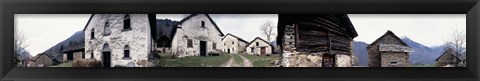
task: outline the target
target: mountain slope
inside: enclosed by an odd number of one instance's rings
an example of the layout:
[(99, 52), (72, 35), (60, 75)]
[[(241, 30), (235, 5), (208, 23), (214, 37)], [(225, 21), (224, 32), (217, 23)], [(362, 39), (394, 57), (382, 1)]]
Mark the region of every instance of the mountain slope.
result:
[(56, 60), (61, 61), (63, 59), (63, 55), (62, 51), (68, 48), (69, 47), (75, 46), (77, 45), (84, 44), (84, 36), (85, 38), (84, 33), (84, 31), (78, 31), (71, 36), (65, 40), (59, 43), (58, 43), (45, 51), (42, 53), (45, 53), (50, 56), (53, 56)]
[[(407, 37), (402, 37), (401, 40), (403, 41), (415, 51), (411, 53), (410, 54), (409, 60), (411, 64), (433, 64), (435, 63), (435, 59), (439, 57), (445, 50), (446, 45), (442, 45), (433, 47), (429, 47), (414, 41), (411, 39)], [(368, 53), (367, 48), (368, 44), (364, 42), (356, 41), (355, 40), (353, 46), (354, 50), (354, 54), (358, 59), (359, 57), (359, 64), (362, 66), (368, 66)]]
[(353, 45), (354, 47), (353, 46), (354, 50), (354, 54), (357, 59), (358, 57), (358, 61), (360, 62), (358, 62), (360, 66), (368, 66), (368, 53), (367, 48), (368, 44), (364, 42), (358, 41), (354, 41)]

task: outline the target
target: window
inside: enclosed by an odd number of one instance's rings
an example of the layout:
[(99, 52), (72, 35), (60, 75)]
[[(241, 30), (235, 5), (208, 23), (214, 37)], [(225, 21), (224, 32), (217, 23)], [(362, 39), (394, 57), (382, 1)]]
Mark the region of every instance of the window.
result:
[(232, 43), (233, 44), (234, 44), (233, 40)]
[(91, 55), (91, 57), (89, 58), (94, 59), (94, 54), (92, 50)]
[(130, 55), (129, 46), (127, 44), (124, 48), (124, 54), (123, 59), (130, 59)]
[(205, 27), (205, 22), (203, 21), (201, 21), (201, 27)]
[(188, 48), (192, 48), (193, 46), (193, 40), (192, 39), (188, 39), (187, 42), (187, 46)]
[(91, 32), (91, 39), (95, 39), (94, 35), (94, 31), (96, 30), (92, 29)]
[(212, 49), (216, 49), (216, 43), (213, 43), (212, 48)]
[(390, 65), (396, 65), (398, 63), (396, 62), (390, 62)]
[(109, 20), (106, 20), (105, 24), (104, 27), (105, 25), (103, 35), (106, 36), (111, 34), (109, 33), (111, 33)]
[(123, 23), (124, 27), (123, 30), (131, 30), (131, 24), (130, 26), (131, 21), (130, 20), (130, 16), (128, 14), (124, 16), (124, 21), (123, 19), (124, 25)]
[(82, 59), (85, 59), (85, 54), (86, 53), (82, 52)]
[(256, 42), (256, 46), (259, 46), (259, 42)]
[(251, 53), (254, 53), (254, 49), (255, 48), (251, 47)]
[(232, 51), (234, 51), (234, 48), (232, 48)]

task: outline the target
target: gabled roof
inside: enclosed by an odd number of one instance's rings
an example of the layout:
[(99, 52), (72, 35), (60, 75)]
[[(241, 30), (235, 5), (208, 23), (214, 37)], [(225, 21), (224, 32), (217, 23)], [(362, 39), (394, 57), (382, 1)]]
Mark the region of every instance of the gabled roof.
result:
[(254, 41), (258, 39), (266, 43), (273, 48), (273, 45), (270, 44), (270, 42), (268, 42), (265, 40), (259, 37), (256, 37), (256, 38), (251, 41), (251, 42), (247, 44), (247, 47), (253, 43)]
[(369, 45), (366, 47), (369, 48), (373, 45), (374, 45), (379, 41), (385, 37), (389, 35), (393, 36), (396, 40), (398, 40), (401, 44), (408, 47), (411, 47), (409, 46), (397, 36), (391, 31), (389, 29), (385, 34), (378, 38), (373, 42)]
[(234, 37), (243, 42), (248, 43), (248, 42), (241, 38), (230, 33), (226, 33), (228, 34), (226, 35), (222, 38), (222, 42), (227, 36), (231, 35), (230, 36)]
[(32, 61), (36, 61), (38, 59), (42, 56), (44, 55), (48, 57), (49, 59), (57, 61), (55, 59), (51, 59), (53, 58), (51, 57), (47, 54), (43, 53), (41, 53), (37, 55), (36, 56), (31, 58)]
[(68, 48), (64, 50), (62, 50), (63, 53), (73, 51), (82, 50), (86, 47), (85, 46), (84, 44), (79, 44), (79, 45), (66, 47)]
[(439, 61), (437, 60), (445, 55), (450, 55), (454, 57), (457, 61), (461, 61), (460, 60), (453, 52), (453, 49), (451, 48), (447, 48), (447, 50), (446, 51), (441, 54), (443, 55), (441, 55), (435, 59), (435, 61)]
[[(224, 35), (221, 31), (220, 29), (210, 16), (207, 14), (203, 14), (206, 15), (210, 22), (214, 25), (217, 30), (221, 35), (221, 36), (225, 36)], [(184, 23), (182, 22), (184, 22), (189, 19), (193, 17), (194, 16), (199, 15), (197, 14), (193, 14), (191, 15), (190, 15), (187, 17), (183, 19), (176, 24), (174, 25), (178, 28), (182, 28), (180, 27), (177, 26)], [(172, 35), (174, 35), (173, 33)]]
[(87, 22), (87, 23), (84, 28), (83, 31), (85, 31), (88, 26), (89, 25), (91, 20), (95, 14), (92, 14)]

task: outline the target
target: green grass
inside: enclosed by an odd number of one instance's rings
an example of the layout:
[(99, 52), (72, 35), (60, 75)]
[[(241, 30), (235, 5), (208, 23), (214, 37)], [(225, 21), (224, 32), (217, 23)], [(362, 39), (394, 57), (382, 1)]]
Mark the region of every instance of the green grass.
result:
[(70, 62), (65, 62), (57, 65), (51, 66), (48, 67), (72, 67), (72, 65), (73, 61), (68, 61)]
[(234, 62), (240, 65), (243, 65), (243, 59), (238, 55), (240, 54), (232, 54), (232, 55), (234, 58)]
[(243, 56), (248, 59), (252, 62), (253, 67), (266, 67), (273, 66), (269, 63), (273, 60), (276, 60), (280, 58), (280, 57), (272, 55), (270, 56), (259, 56), (247, 54), (243, 55)]
[(160, 66), (163, 67), (217, 67), (219, 66), (228, 60), (231, 57), (228, 55), (222, 54), (219, 56), (190, 56), (179, 58), (173, 58), (170, 56), (166, 54), (158, 54), (162, 57), (160, 59), (161, 61)]

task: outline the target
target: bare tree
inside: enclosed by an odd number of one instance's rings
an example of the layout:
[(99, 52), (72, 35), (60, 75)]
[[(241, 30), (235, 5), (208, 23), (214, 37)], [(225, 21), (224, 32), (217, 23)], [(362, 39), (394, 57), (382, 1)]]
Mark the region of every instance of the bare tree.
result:
[(19, 57), (22, 52), (22, 50), (23, 50), (30, 45), (26, 43), (26, 39), (27, 40), (23, 32), (16, 32), (14, 35), (14, 51), (15, 49), (14, 53), (14, 57), (16, 60), (14, 61), (17, 66), (21, 66), (23, 64), (18, 62), (22, 62), (20, 61), (26, 58), (23, 58)]
[(457, 30), (453, 33), (452, 34), (451, 39), (450, 39), (446, 41), (445, 41), (448, 48), (451, 48), (453, 52), (454, 56), (454, 58), (452, 62), (454, 62), (455, 66), (465, 66), (465, 63), (463, 61), (465, 60), (464, 55), (466, 51), (466, 35), (464, 31), (459, 31)]
[(276, 34), (272, 31), (275, 30), (275, 26), (274, 26), (272, 21), (268, 20), (264, 22), (261, 26), (262, 35), (264, 35), (268, 42), (270, 42), (272, 38), (272, 37)]

